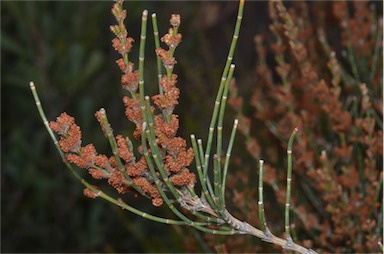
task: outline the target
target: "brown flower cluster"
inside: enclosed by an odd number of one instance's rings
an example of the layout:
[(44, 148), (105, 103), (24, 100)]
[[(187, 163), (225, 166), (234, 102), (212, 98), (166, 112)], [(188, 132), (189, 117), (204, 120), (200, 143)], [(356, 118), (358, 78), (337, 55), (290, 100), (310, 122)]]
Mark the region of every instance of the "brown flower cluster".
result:
[(178, 100), (180, 92), (178, 88), (176, 86), (177, 79), (177, 75), (172, 73), (172, 77), (170, 81), (166, 76), (162, 76), (161, 85), (162, 89), (163, 87), (164, 92), (163, 94), (159, 94), (152, 97), (153, 100), (155, 104), (166, 116), (170, 116), (172, 113), (175, 107), (178, 103)]
[[(270, 1), (272, 24), (270, 28), (276, 40), (269, 48), (264, 47), (267, 37), (258, 35), (255, 39), (256, 50), (259, 59), (256, 69), (256, 88), (250, 99), (255, 111), (255, 120), (242, 114), (242, 102), (236, 87), (231, 87), (232, 95), (229, 102), (239, 114), (239, 129), (246, 138), (247, 149), (252, 158), (259, 159), (261, 155), (268, 163), (264, 165), (264, 182), (274, 190), (277, 202), (284, 206), (285, 200), (285, 175), (276, 173), (286, 168), (286, 144), (281, 145), (281, 140), (287, 140), (294, 127), (299, 127), (301, 134), (295, 141), (293, 151), (295, 155), (292, 188), (299, 191), (291, 196), (291, 209), (296, 232), (314, 236), (301, 244), (321, 252), (374, 252), (378, 250), (378, 242), (382, 240), (382, 228), (379, 224), (382, 177), (382, 101), (380, 89), (380, 75), (373, 63), (375, 58), (374, 47), (382, 48), (382, 43), (376, 44), (380, 34), (377, 30), (381, 23), (365, 1), (315, 3), (310, 6), (303, 2), (293, 3), (288, 11), (281, 1)], [(328, 44), (327, 33), (335, 29), (342, 35), (344, 48), (338, 51), (333, 51), (332, 46)], [(256, 188), (246, 187), (242, 190), (237, 183), (245, 180), (247, 176), (237, 174), (229, 185), (240, 189), (232, 198), (241, 197), (252, 191), (257, 192)], [(321, 17), (327, 17), (323, 26), (315, 27), (309, 17), (311, 13)], [(266, 202), (267, 221), (279, 221), (279, 215), (269, 208)], [(355, 62), (346, 62), (338, 61), (342, 51), (355, 56)], [(269, 53), (274, 53), (276, 66), (267, 65), (266, 57)], [(261, 121), (269, 128), (257, 128), (259, 132), (253, 133), (251, 126)], [(245, 204), (238, 203), (240, 210), (249, 209), (250, 213), (255, 212)], [(229, 241), (227, 247), (232, 251), (241, 249), (231, 248)], [(333, 5), (333, 14), (326, 10)], [(382, 68), (382, 62), (378, 61), (377, 68)], [(246, 168), (246, 161), (242, 160), (241, 165)], [(348, 51), (348, 42), (353, 51)], [(353, 65), (357, 66), (357, 73), (353, 69)], [(269, 228), (274, 231), (272, 223)], [(349, 55), (346, 59), (354, 59)], [(366, 46), (371, 45), (370, 51)], [(364, 63), (360, 59), (367, 59)]]
[[(114, 136), (112, 129), (107, 120), (104, 108), (94, 114), (100, 124), (105, 136), (109, 139), (114, 155), (110, 157), (102, 154), (98, 154), (93, 144), (81, 147), (81, 128), (75, 124), (74, 118), (64, 113), (58, 117), (56, 121), (50, 123), (50, 128), (60, 135), (59, 147), (66, 153), (67, 160), (81, 168), (87, 169), (90, 175), (96, 179), (107, 179), (108, 183), (116, 189), (118, 193), (123, 194), (133, 190), (151, 198), (153, 206), (159, 206), (164, 203), (154, 179), (160, 176), (159, 171), (153, 176), (144, 155), (137, 160), (133, 152), (133, 145), (131, 141), (121, 135)], [(178, 189), (193, 188), (197, 177), (187, 169), (194, 157), (192, 148), (187, 149), (186, 141), (182, 138), (176, 136), (179, 125), (178, 115), (172, 114), (179, 97), (179, 90), (176, 86), (177, 76), (168, 69), (166, 74), (161, 81), (162, 93), (153, 97), (154, 104), (160, 109), (160, 113), (155, 115), (155, 106), (148, 109), (153, 116), (153, 131), (155, 135), (155, 141), (148, 137), (148, 142), (155, 142), (159, 150), (158, 156), (162, 161), (164, 169), (171, 183)], [(112, 13), (116, 19), (118, 24), (110, 27), (112, 32), (117, 36), (112, 41), (114, 49), (123, 57), (115, 61), (123, 73), (121, 80), (122, 87), (130, 92), (131, 97), (125, 96), (123, 100), (125, 107), (125, 113), (129, 121), (133, 122), (136, 126), (133, 136), (141, 142), (144, 118), (143, 113), (143, 108), (140, 101), (140, 95), (136, 93), (139, 82), (139, 71), (134, 71), (134, 64), (128, 61), (128, 54), (131, 50), (133, 39), (127, 37), (127, 31), (123, 22), (126, 17), (126, 11), (122, 9), (123, 0), (117, 0), (113, 6)], [(173, 15), (170, 21), (173, 27), (162, 39), (169, 47), (169, 51), (158, 49), (159, 54), (165, 63), (174, 65), (176, 62), (173, 56), (174, 50), (181, 40), (181, 36), (177, 31), (180, 24), (180, 15)], [(84, 195), (94, 199), (98, 194), (88, 188), (84, 190)], [(161, 188), (167, 188), (165, 181), (160, 183)], [(143, 146), (139, 146), (138, 153), (143, 154)], [(150, 156), (152, 152), (149, 148), (148, 152)], [(149, 143), (145, 146), (150, 147)]]
[(81, 131), (79, 126), (75, 124), (74, 119), (74, 118), (70, 116), (66, 113), (64, 112), (58, 117), (56, 122), (51, 122), (49, 125), (51, 129), (61, 135), (60, 139), (59, 144), (61, 148), (64, 152), (77, 152), (80, 150), (81, 144), (81, 138), (82, 136)]
[[(50, 126), (52, 130), (60, 134), (61, 140), (59, 144), (61, 148), (66, 154), (67, 160), (81, 168), (87, 169), (90, 175), (96, 179), (107, 179), (108, 183), (116, 189), (119, 193), (123, 194), (133, 190), (131, 180), (127, 178), (119, 167), (115, 157), (113, 156), (108, 158), (106, 155), (98, 154), (93, 144), (90, 144), (75, 150), (71, 148), (76, 144), (81, 144), (81, 135), (80, 128), (75, 124), (74, 119), (65, 113), (59, 116), (55, 122), (51, 122)], [(159, 191), (153, 185), (153, 180), (147, 178), (149, 170), (144, 157), (142, 157), (137, 163), (127, 140), (120, 135), (116, 136), (117, 150), (118, 157), (125, 162), (123, 170), (128, 174), (137, 186), (152, 198), (153, 205), (162, 205)], [(87, 188), (83, 193), (89, 197), (96, 198), (95, 194)], [(98, 112), (100, 123), (103, 126), (100, 115)], [(79, 130), (74, 134), (73, 128)]]
[(173, 70), (174, 66), (177, 62), (173, 56), (174, 51), (181, 41), (182, 37), (182, 36), (178, 31), (181, 22), (180, 15), (172, 14), (172, 16), (170, 20), (171, 28), (169, 28), (168, 33), (164, 35), (161, 39), (161, 41), (165, 43), (169, 48), (169, 50), (165, 50), (161, 48), (157, 48), (155, 51), (156, 53), (161, 59), (165, 68), (168, 72)]
[(128, 54), (131, 50), (132, 44), (134, 41), (131, 37), (127, 37), (128, 33), (124, 23), (126, 16), (126, 10), (123, 9), (123, 0), (117, 0), (112, 9), (112, 13), (116, 19), (118, 23), (117, 25), (111, 25), (110, 29), (116, 36), (112, 41), (112, 45), (115, 50), (120, 54), (121, 54), (122, 58), (118, 59), (116, 62), (123, 74), (121, 78), (121, 83), (123, 88), (129, 91), (134, 94), (138, 88), (139, 78), (139, 70), (134, 71), (134, 64), (128, 61)]

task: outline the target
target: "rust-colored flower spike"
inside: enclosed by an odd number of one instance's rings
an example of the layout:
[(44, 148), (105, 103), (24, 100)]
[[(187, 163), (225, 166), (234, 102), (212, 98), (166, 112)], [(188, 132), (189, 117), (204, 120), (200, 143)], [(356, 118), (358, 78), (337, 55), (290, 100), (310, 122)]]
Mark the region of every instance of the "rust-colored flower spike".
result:
[(79, 167), (81, 168), (85, 168), (92, 167), (94, 164), (95, 157), (97, 153), (95, 148), (93, 144), (89, 144), (84, 147), (81, 147), (78, 154), (73, 153), (67, 154), (67, 158), (69, 162), (73, 163)]
[(169, 48), (175, 49), (181, 41), (182, 37), (182, 35), (180, 33), (174, 34), (174, 32), (172, 28), (170, 28), (168, 33), (164, 35), (161, 39), (162, 42), (166, 43)]
[(60, 148), (65, 152), (78, 152), (81, 146), (81, 140), (82, 136), (81, 131), (79, 126), (75, 124), (75, 119), (64, 112), (58, 117), (56, 121), (53, 121), (49, 123), (50, 128), (54, 131), (61, 135), (59, 143)]
[(123, 74), (121, 78), (121, 82), (123, 89), (125, 89), (132, 93), (134, 93), (137, 91), (139, 82), (139, 72), (137, 69), (136, 71)]
[[(131, 38), (130, 37), (126, 38), (114, 38), (112, 41), (112, 45), (114, 49), (122, 55), (126, 55), (131, 51), (132, 45), (132, 43), (135, 41)], [(111, 29), (113, 32), (112, 28)]]
[(180, 15), (176, 14), (172, 14), (171, 16), (170, 23), (173, 27), (179, 27), (181, 23), (181, 19)]
[(123, 23), (123, 22), (126, 17), (126, 10), (122, 9), (122, 5), (124, 1), (122, 0), (117, 0), (115, 4), (113, 6), (111, 11), (113, 15), (119, 23)]
[(156, 49), (156, 53), (161, 59), (163, 63), (165, 68), (168, 70), (173, 70), (174, 66), (177, 62), (174, 57), (172, 57), (170, 56), (170, 52), (161, 48), (157, 48), (159, 49)]

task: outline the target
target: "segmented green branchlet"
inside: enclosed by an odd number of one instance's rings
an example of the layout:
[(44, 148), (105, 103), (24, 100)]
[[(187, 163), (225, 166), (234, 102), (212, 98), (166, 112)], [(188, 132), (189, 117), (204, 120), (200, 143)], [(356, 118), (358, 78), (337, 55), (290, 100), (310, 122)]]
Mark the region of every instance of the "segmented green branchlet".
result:
[(225, 159), (223, 172), (222, 187), (220, 198), (222, 199), (222, 203), (224, 208), (225, 208), (225, 191), (226, 181), (228, 170), (230, 157), (236, 134), (238, 125), (238, 119), (235, 119), (234, 122), (232, 129), (230, 138), (228, 146), (226, 153), (226, 157)]
[(258, 189), (259, 193), (258, 210), (259, 218), (261, 222), (261, 226), (263, 231), (266, 232), (266, 230), (268, 230), (266, 221), (265, 216), (264, 206), (263, 199), (263, 166), (264, 162), (263, 160), (259, 160), (259, 182)]
[[(154, 122), (154, 118), (153, 113), (151, 109), (150, 100), (149, 96), (145, 96), (145, 107), (146, 117), (145, 119), (147, 120), (149, 129), (150, 131), (150, 136), (151, 140), (156, 140), (155, 132), (154, 127), (155, 129)], [(161, 150), (163, 149), (158, 148), (159, 150), (159, 154), (161, 160), (162, 158), (162, 151), (160, 151)]]
[(207, 186), (207, 179), (204, 175), (203, 170), (202, 172), (201, 162), (203, 158), (204, 157), (199, 156), (199, 149), (196, 143), (196, 140), (195, 135), (191, 135), (191, 141), (195, 156), (195, 160), (198, 176), (202, 187), (202, 191), (205, 198), (211, 207), (212, 208), (216, 211), (218, 210), (216, 204), (213, 199), (214, 195), (208, 191)]
[(153, 121), (153, 117), (152, 112), (150, 108), (150, 104), (149, 97), (147, 96), (145, 97), (146, 103), (145, 111), (147, 115), (146, 119), (147, 119), (152, 123), (150, 124), (146, 124), (145, 137), (147, 138), (151, 151), (152, 158), (154, 159), (157, 168), (161, 176), (163, 181), (171, 192), (177, 201), (178, 200), (179, 200), (181, 196), (180, 195), (174, 186), (170, 181), (164, 168), (162, 155), (161, 151), (156, 142), (156, 139), (154, 131)]
[(102, 123), (101, 123), (105, 129), (107, 137), (115, 159), (118, 165), (118, 167), (121, 172), (129, 185), (130, 185), (138, 192), (142, 195), (146, 197), (150, 197), (147, 195), (138, 187), (127, 173), (123, 164), (118, 154), (116, 141), (114, 137), (112, 129), (110, 127), (107, 117), (106, 112), (104, 108), (103, 108), (99, 110), (102, 119)]
[(292, 151), (293, 141), (295, 136), (298, 131), (298, 128), (295, 128), (290, 137), (288, 144), (287, 154), (288, 158), (287, 173), (287, 189), (286, 194), (285, 215), (285, 230), (286, 236), (288, 241), (291, 240), (290, 231), (289, 219), (290, 203), (291, 185), (292, 177)]
[[(160, 149), (156, 143), (155, 141), (154, 130), (149, 129), (153, 128), (153, 124), (149, 124), (147, 130), (145, 131), (146, 133), (146, 138), (147, 138), (151, 148), (152, 156), (163, 181), (171, 192), (175, 198), (175, 199), (179, 201), (182, 199), (182, 195), (181, 195), (170, 181), (170, 180), (164, 168), (162, 161), (162, 157), (160, 153)], [(206, 220), (206, 221), (217, 222), (218, 220), (214, 218), (209, 217), (196, 211), (192, 211), (195, 215)], [(149, 99), (150, 98), (146, 96), (146, 103), (147, 103), (146, 107), (148, 115), (148, 117), (147, 117), (149, 121), (153, 121), (153, 115), (147, 110), (150, 109)], [(196, 194), (192, 191), (191, 195), (195, 196), (197, 198)]]
[(180, 197), (180, 195), (170, 181), (168, 176), (167, 175), (163, 166), (163, 163), (160, 156), (159, 149), (155, 141), (151, 136), (150, 131), (148, 128), (145, 132), (149, 144), (151, 149), (152, 158), (154, 159), (156, 166), (164, 182), (173, 195), (176, 199), (177, 201)]
[(225, 111), (228, 93), (229, 88), (232, 78), (234, 72), (235, 66), (234, 64), (231, 64), (228, 76), (226, 81), (221, 99), (221, 101), (218, 121), (217, 128), (217, 163), (217, 182), (214, 183), (216, 196), (219, 198), (219, 206), (221, 206), (225, 203), (223, 203), (224, 196), (220, 195), (222, 194), (222, 183), (223, 185), (222, 178), (221, 162), (222, 144), (222, 136), (223, 122)]
[[(197, 145), (199, 152), (201, 164), (201, 168), (204, 174), (204, 154), (203, 141), (199, 138), (197, 141)], [(211, 181), (207, 175), (204, 175), (204, 182), (207, 187), (210, 194), (212, 198), (215, 197), (215, 193), (213, 191)]]
[(119, 206), (135, 214), (147, 219), (158, 222), (167, 224), (178, 225), (188, 225), (183, 221), (175, 221), (177, 220), (163, 218), (156, 216), (151, 215), (141, 211), (127, 204), (123, 204), (114, 198), (99, 190), (89, 183), (78, 174), (67, 160), (64, 153), (59, 146), (56, 138), (53, 132), (49, 126), (45, 113), (43, 109), (37, 92), (34, 83), (30, 81), (30, 87), (38, 110), (41, 118), (54, 144), (62, 159), (66, 166), (79, 182), (80, 182), (87, 188), (91, 190), (98, 196), (108, 201), (109, 202)]
[[(162, 178), (162, 179), (168, 188), (172, 193), (176, 200), (180, 200), (182, 197), (170, 181), (168, 176), (164, 168), (162, 155), (161, 150), (158, 146), (155, 140), (156, 140), (154, 128), (153, 118), (153, 114), (151, 110), (150, 99), (148, 96), (145, 96), (146, 108), (147, 118), (149, 122), (148, 127), (146, 131), (146, 137), (151, 148), (153, 158)], [(195, 215), (208, 221), (218, 221), (215, 219), (207, 216), (198, 212), (194, 211)], [(192, 189), (192, 194), (196, 198), (198, 198)]]
[(226, 230), (214, 230), (203, 227), (203, 225), (210, 225), (206, 222), (196, 222), (192, 221), (178, 210), (172, 203), (167, 196), (164, 191), (161, 185), (161, 182), (157, 175), (151, 158), (150, 158), (146, 142), (149, 138), (147, 135), (149, 134), (149, 130), (147, 130), (147, 125), (144, 121), (142, 128), (142, 144), (145, 157), (153, 179), (160, 194), (162, 198), (175, 215), (185, 222), (186, 224), (204, 232), (213, 234), (224, 235), (231, 235), (237, 233), (236, 230), (232, 229), (230, 231)]
[(244, 4), (244, 0), (240, 0), (236, 23), (234, 32), (226, 63), (223, 71), (219, 89), (216, 96), (215, 104), (210, 124), (207, 144), (205, 152), (205, 156), (203, 169), (205, 177), (207, 177), (208, 167), (209, 160), (211, 147), (213, 138), (214, 130), (218, 114), (219, 108), (220, 103), (225, 84), (228, 74), (229, 69), (233, 59), (234, 51), (235, 50), (239, 34), (243, 14)]
[(220, 188), (220, 184), (219, 167), (219, 163), (217, 154), (214, 154), (213, 157), (213, 164), (214, 182), (214, 191), (215, 195), (213, 198), (219, 209), (224, 206), (220, 203), (220, 201), (219, 197), (221, 189)]
[[(174, 186), (170, 181), (164, 168), (163, 161), (162, 163), (163, 158), (161, 150), (158, 146), (156, 142), (156, 138), (154, 128), (153, 113), (151, 110), (150, 100), (149, 96), (145, 96), (146, 110), (145, 110), (147, 115), (146, 119), (148, 120), (148, 127), (146, 131), (146, 136), (148, 140), (152, 152), (152, 156), (154, 159), (159, 172), (164, 182), (172, 193), (176, 200), (182, 198), (181, 196)], [(193, 213), (197, 216), (203, 218), (208, 221), (218, 221), (213, 218), (208, 218), (206, 215), (195, 212)], [(193, 193), (197, 198), (196, 194)]]
[[(152, 23), (154, 36), (155, 46), (156, 49), (160, 48), (160, 43), (158, 27), (156, 13), (153, 13), (152, 16)], [(163, 90), (161, 86), (162, 72), (162, 62), (160, 57), (158, 55), (157, 57), (157, 64), (158, 82), (159, 90), (160, 94), (163, 94)]]
[[(202, 139), (198, 139), (197, 141), (200, 158), (201, 164), (201, 166), (203, 173), (205, 172), (204, 167), (204, 151)], [(205, 183), (212, 198), (215, 196), (210, 179), (208, 176), (209, 175), (204, 174), (204, 178), (205, 182), (203, 183)]]
[(58, 142), (53, 132), (49, 126), (49, 123), (47, 119), (44, 111), (42, 107), (41, 102), (37, 93), (36, 88), (33, 82), (31, 81), (29, 84), (35, 101), (39, 114), (50, 136), (54, 143), (54, 144), (58, 151), (64, 163), (69, 164), (63, 152), (59, 146)]
[(200, 162), (203, 164), (201, 165), (203, 168), (204, 158), (204, 152), (202, 139), (197, 139), (198, 149), (199, 153), (198, 154), (200, 157)]
[(151, 110), (150, 100), (148, 96), (145, 96), (145, 104), (146, 102), (145, 108), (146, 118), (149, 122), (150, 123), (145, 125), (147, 126), (145, 133), (146, 131), (146, 136), (151, 149), (151, 154), (155, 161), (155, 163), (164, 181), (169, 189), (175, 197), (177, 200), (180, 196), (180, 195), (176, 190), (172, 184), (170, 182), (166, 172), (163, 165), (163, 156), (161, 150), (157, 144), (156, 142), (156, 138), (154, 128), (153, 118), (153, 114)]
[[(168, 176), (166, 172), (162, 161), (163, 159), (161, 154), (161, 150), (158, 146), (155, 140), (156, 140), (154, 129), (153, 118), (153, 114), (151, 110), (150, 100), (148, 96), (145, 96), (146, 108), (147, 118), (149, 122), (148, 127), (146, 131), (146, 136), (152, 152), (152, 156), (154, 159), (159, 172), (164, 182), (175, 198), (176, 200), (180, 200), (182, 197), (170, 181)], [(195, 215), (208, 221), (218, 221), (213, 218), (209, 218), (209, 217), (194, 210)], [(198, 198), (192, 190), (191, 196), (192, 194), (196, 198)]]
[(147, 21), (148, 11), (144, 10), (142, 14), (141, 31), (140, 39), (139, 54), (139, 83), (140, 103), (143, 116), (145, 122), (146, 121), (145, 116), (145, 112), (144, 91), (144, 69), (145, 51), (146, 31), (147, 25)]

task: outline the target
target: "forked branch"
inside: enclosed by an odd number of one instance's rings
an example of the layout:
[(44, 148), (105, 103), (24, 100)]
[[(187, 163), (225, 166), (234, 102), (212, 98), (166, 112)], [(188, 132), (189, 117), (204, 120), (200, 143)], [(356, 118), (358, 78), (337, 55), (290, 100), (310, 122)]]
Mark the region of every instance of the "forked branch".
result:
[[(232, 62), (243, 16), (244, 0), (240, 0), (236, 23), (232, 41), (217, 93), (205, 148), (201, 139), (196, 139), (195, 135), (191, 135), (192, 148), (187, 148), (185, 139), (176, 136), (178, 125), (178, 116), (173, 114), (174, 106), (178, 104), (179, 90), (176, 86), (177, 76), (173, 72), (176, 61), (174, 56), (176, 48), (181, 41), (181, 36), (178, 32), (181, 20), (179, 15), (173, 15), (170, 21), (172, 28), (160, 39), (168, 46), (168, 50), (160, 48), (160, 42), (156, 14), (152, 14), (152, 18), (157, 58), (157, 67), (159, 87), (159, 94), (151, 98), (145, 94), (144, 62), (148, 12), (144, 10), (142, 16), (138, 70), (134, 71), (134, 64), (129, 61), (128, 55), (132, 46), (133, 39), (129, 37), (124, 22), (126, 15), (122, 0), (117, 0), (112, 9), (118, 25), (111, 26), (111, 31), (117, 36), (113, 41), (113, 46), (123, 57), (116, 61), (123, 73), (121, 79), (122, 87), (129, 91), (129, 96), (124, 97), (127, 118), (136, 125), (133, 135), (141, 144), (138, 150), (142, 157), (138, 161), (134, 155), (132, 141), (120, 135), (115, 136), (108, 120), (106, 110), (102, 108), (95, 114), (111, 147), (112, 156), (98, 154), (92, 144), (82, 147), (80, 127), (76, 125), (73, 118), (64, 113), (51, 123), (47, 120), (33, 82), (29, 83), (40, 115), (63, 161), (74, 176), (86, 187), (84, 194), (92, 198), (100, 197), (110, 202), (145, 218), (162, 223), (178, 225), (188, 225), (206, 233), (221, 235), (246, 234), (255, 236), (265, 241), (299, 253), (308, 253), (313, 252), (293, 242), (289, 230), (289, 218), (292, 169), (292, 143), (297, 130), (293, 132), (288, 144), (287, 192), (285, 211), (285, 227), (286, 239), (275, 236), (269, 231), (265, 215), (263, 195), (263, 161), (259, 160), (259, 214), (262, 229), (258, 229), (236, 218), (225, 208), (225, 187), (230, 164), (230, 159), (238, 124), (237, 118), (234, 122), (225, 156), (223, 152), (223, 123), (229, 87), (236, 67)], [(134, 192), (152, 200), (153, 206), (159, 206), (165, 203), (178, 219), (163, 218), (143, 212), (127, 204), (120, 198), (113, 198), (89, 183), (76, 172), (72, 164), (85, 169), (96, 179), (106, 179), (119, 193)], [(195, 194), (195, 185), (199, 181), (202, 191), (201, 195)], [(213, 179), (209, 178), (209, 166), (213, 158)], [(194, 159), (197, 176), (188, 169)], [(195, 217), (191, 218), (182, 213), (182, 208), (189, 210)], [(216, 136), (216, 151), (213, 155), (211, 150), (214, 136)], [(60, 136), (59, 142), (53, 132), (57, 132)]]

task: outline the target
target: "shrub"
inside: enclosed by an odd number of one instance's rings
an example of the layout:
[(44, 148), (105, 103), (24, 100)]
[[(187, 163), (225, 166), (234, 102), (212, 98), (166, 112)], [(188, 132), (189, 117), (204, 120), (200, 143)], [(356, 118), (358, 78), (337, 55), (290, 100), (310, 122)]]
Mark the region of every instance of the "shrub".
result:
[[(178, 115), (174, 113), (180, 94), (174, 67), (177, 63), (174, 53), (182, 38), (178, 30), (181, 22), (180, 15), (172, 15), (170, 20), (171, 28), (161, 39), (169, 49), (161, 48), (155, 13), (152, 19), (156, 49), (159, 93), (151, 97), (144, 95), (144, 67), (148, 12), (144, 10), (142, 18), (138, 69), (129, 59), (133, 41), (129, 36), (124, 23), (127, 14), (123, 7), (123, 0), (117, 0), (111, 11), (118, 23), (110, 27), (116, 37), (112, 41), (112, 46), (122, 56), (116, 62), (122, 72), (121, 85), (128, 95), (123, 98), (126, 118), (135, 125), (131, 136), (115, 135), (108, 121), (106, 110), (102, 108), (95, 114), (110, 145), (113, 156), (98, 153), (93, 144), (83, 145), (81, 129), (69, 114), (63, 113), (56, 120), (48, 123), (32, 81), (30, 85), (41, 117), (64, 162), (75, 177), (85, 186), (84, 195), (94, 199), (99, 197), (147, 219), (167, 224), (189, 226), (208, 234), (205, 241), (219, 252), (245, 250), (239, 247), (244, 238), (229, 237), (224, 245), (211, 244), (217, 235), (251, 235), (285, 249), (302, 253), (313, 252), (310, 248), (322, 251), (374, 251), (379, 240), (381, 211), (378, 211), (382, 174), (378, 167), (382, 160), (380, 156), (382, 149), (382, 119), (376, 92), (380, 91), (380, 62), (377, 56), (382, 50), (380, 28), (365, 31), (370, 23), (383, 26), (372, 14), (371, 19), (366, 19), (367, 5), (354, 3), (354, 17), (350, 19), (342, 3), (333, 3), (335, 14), (341, 21), (343, 45), (347, 48), (348, 67), (344, 69), (325, 39), (326, 26), (317, 26), (318, 37), (311, 37), (312, 29), (309, 20), (290, 13), (279, 0), (270, 2), (271, 29), (277, 39), (271, 48), (275, 55), (276, 66), (274, 71), (267, 64), (266, 52), (261, 35), (255, 39), (259, 60), (257, 69), (258, 85), (250, 101), (256, 110), (255, 120), (266, 124), (269, 130), (256, 134), (256, 139), (251, 136), (251, 119), (242, 114), (243, 100), (238, 96), (233, 77), (235, 66), (232, 62), (241, 24), (244, 2), (240, 0), (235, 30), (215, 102), (205, 148), (202, 140), (191, 135), (192, 147), (188, 148), (186, 139), (176, 136), (179, 125)], [(258, 162), (259, 179), (257, 189), (248, 184), (247, 163), (238, 158), (234, 164), (230, 161), (237, 128), (244, 134), (248, 151)], [(155, 207), (167, 205), (177, 218), (165, 218), (147, 213), (130, 205), (122, 195), (129, 193), (150, 199)], [(264, 203), (264, 181), (276, 196), (276, 206), (284, 205), (284, 238), (272, 235), (278, 228), (265, 214), (280, 221), (281, 214), (278, 209), (273, 209), (270, 202)], [(223, 122), (229, 90), (232, 94), (230, 104), (239, 114), (234, 122), (225, 154), (223, 147)], [(118, 198), (112, 197), (98, 185), (93, 185), (79, 175), (72, 165), (85, 169), (96, 180), (104, 179), (120, 194)], [(247, 217), (245, 221), (239, 220), (226, 209), (226, 187), (227, 177), (229, 187), (234, 190), (232, 200)], [(287, 161), (281, 152), (280, 141), (287, 142)], [(309, 17), (306, 5), (301, 4), (299, 13), (305, 18)], [(277, 173), (277, 168), (281, 168), (287, 164), (287, 175)], [(228, 174), (230, 166), (244, 170)], [(294, 171), (292, 171), (293, 151), (297, 154)], [(306, 133), (293, 142), (299, 129)], [(257, 140), (274, 140), (262, 145), (263, 151)], [(266, 166), (260, 156), (272, 158)], [(252, 198), (258, 192), (258, 201), (243, 202)], [(291, 206), (291, 188), (297, 191), (292, 197), (295, 204)], [(253, 222), (258, 214), (259, 220), (253, 227), (247, 221)], [(325, 52), (322, 56), (315, 49), (321, 46)], [(356, 26), (365, 28), (357, 31), (350, 31)], [(256, 247), (248, 247), (246, 251), (260, 250)], [(196, 171), (189, 170), (194, 160)], [(290, 211), (294, 211), (293, 224), (290, 218)], [(364, 59), (362, 66), (355, 60)], [(298, 180), (292, 181), (292, 172)], [(59, 142), (53, 132), (60, 136)], [(368, 51), (371, 44), (374, 51)], [(286, 190), (280, 188), (286, 183)], [(212, 143), (216, 136), (216, 146)]]

